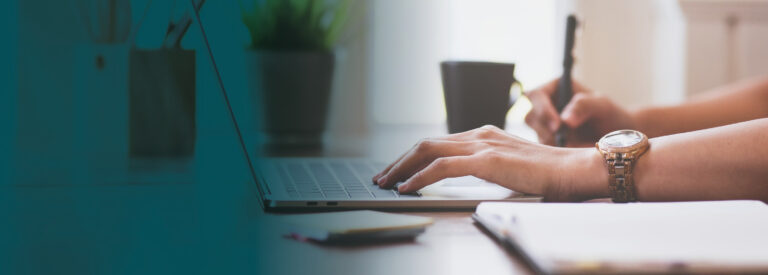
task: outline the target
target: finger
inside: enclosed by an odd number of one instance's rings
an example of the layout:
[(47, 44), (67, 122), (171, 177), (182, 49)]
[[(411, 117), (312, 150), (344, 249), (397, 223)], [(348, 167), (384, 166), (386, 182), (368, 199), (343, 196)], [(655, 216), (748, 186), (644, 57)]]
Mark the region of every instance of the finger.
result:
[(407, 152), (405, 153), (404, 153), (393, 162), (391, 163), (384, 169), (375, 175), (372, 179), (373, 184), (378, 184), (379, 179), (390, 171), (395, 164), (399, 162), (405, 157), (408, 152)]
[(454, 156), (450, 157), (440, 158), (436, 159), (423, 169), (411, 177), (403, 184), (398, 187), (398, 192), (403, 193), (408, 193), (416, 191), (426, 186), (446, 178), (474, 175), (477, 171), (477, 162), (473, 156)]
[(422, 169), (437, 158), (450, 156), (467, 155), (471, 154), (471, 149), (472, 143), (468, 142), (464, 142), (433, 139), (424, 139), (415, 146), (383, 176), (378, 181), (378, 185), (383, 188), (388, 188), (398, 182), (404, 181), (416, 172)]
[(532, 103), (533, 107), (530, 114), (531, 116), (531, 112), (533, 117), (530, 121), (529, 125), (533, 126), (533, 124), (540, 124), (541, 127), (548, 129), (552, 132), (554, 132), (559, 128), (560, 124), (560, 117), (558, 114), (556, 109), (553, 104), (551, 97), (546, 96), (542, 94), (534, 94), (530, 99)]
[(577, 128), (594, 116), (604, 105), (604, 99), (602, 98), (584, 94), (576, 94), (563, 110), (561, 117), (562, 121), (570, 128)]
[(548, 132), (537, 133), (538, 137), (538, 142), (541, 144), (553, 146), (555, 145), (555, 134), (551, 132), (547, 131)]
[(531, 112), (526, 117), (526, 123), (536, 132), (538, 139), (540, 143), (550, 145), (554, 144), (554, 132), (550, 130), (547, 126), (545, 126), (541, 123), (535, 123), (528, 120), (534, 119)]
[[(451, 134), (443, 137), (432, 138), (435, 140), (458, 141), (466, 141), (490, 139), (500, 136), (505, 134), (504, 130), (492, 125), (487, 125), (474, 129), (458, 133)], [(372, 180), (374, 184), (378, 184), (379, 180), (385, 175), (393, 168), (395, 164), (399, 163), (407, 154), (407, 152), (402, 155), (395, 161), (390, 164), (383, 170), (374, 176)]]
[(540, 143), (544, 144), (553, 145), (554, 143), (554, 134), (560, 126), (561, 123), (560, 118), (552, 104), (550, 97), (539, 94), (533, 96), (531, 99), (534, 107), (526, 116), (526, 122), (537, 134)]

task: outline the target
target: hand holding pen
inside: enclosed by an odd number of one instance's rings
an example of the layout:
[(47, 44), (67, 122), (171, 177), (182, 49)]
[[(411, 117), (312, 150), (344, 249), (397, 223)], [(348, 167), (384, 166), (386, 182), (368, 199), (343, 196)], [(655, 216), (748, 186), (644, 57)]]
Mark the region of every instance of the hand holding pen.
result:
[(541, 144), (574, 147), (591, 147), (601, 137), (611, 131), (619, 129), (635, 129), (636, 127), (632, 114), (622, 108), (606, 97), (594, 95), (592, 91), (571, 78), (571, 70), (574, 62), (572, 53), (575, 41), (575, 31), (578, 24), (574, 16), (569, 16), (566, 32), (563, 78), (555, 79), (535, 89), (525, 92), (534, 107), (527, 115), (525, 120), (528, 125), (535, 130)]
[(635, 121), (631, 113), (617, 105), (607, 97), (595, 95), (592, 91), (577, 81), (571, 79), (571, 84), (573, 95), (571, 99), (563, 109), (562, 113), (558, 113), (554, 105), (554, 101), (556, 97), (557, 88), (561, 82), (559, 78), (551, 81), (535, 89), (525, 92), (532, 104), (533, 108), (527, 115), (525, 119), (526, 123), (537, 132), (540, 144), (555, 145), (555, 134), (559, 129), (566, 128), (567, 147), (592, 147), (599, 138), (611, 131), (618, 129), (636, 129)]

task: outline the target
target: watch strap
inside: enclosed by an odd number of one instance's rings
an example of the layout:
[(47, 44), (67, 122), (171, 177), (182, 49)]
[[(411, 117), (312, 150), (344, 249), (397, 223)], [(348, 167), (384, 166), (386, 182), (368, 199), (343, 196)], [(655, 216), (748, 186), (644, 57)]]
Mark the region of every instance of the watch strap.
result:
[(630, 159), (621, 158), (621, 153), (615, 158), (607, 158), (606, 161), (609, 172), (609, 188), (613, 202), (621, 203), (632, 202), (637, 200), (632, 174), (634, 161)]

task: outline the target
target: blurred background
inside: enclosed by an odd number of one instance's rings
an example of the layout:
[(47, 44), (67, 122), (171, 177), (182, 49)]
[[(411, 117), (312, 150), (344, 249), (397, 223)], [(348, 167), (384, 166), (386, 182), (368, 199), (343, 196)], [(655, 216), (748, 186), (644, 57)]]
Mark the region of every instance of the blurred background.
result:
[[(675, 103), (700, 91), (744, 77), (766, 72), (768, 37), (768, 4), (764, 1), (653, 1), (555, 0), (533, 1), (501, 0), (463, 1), (459, 0), (391, 1), (359, 1), (354, 2), (348, 23), (335, 48), (337, 63), (330, 106), (329, 132), (363, 134), (380, 124), (440, 124), (446, 120), (438, 63), (444, 60), (477, 60), (517, 63), (516, 75), (526, 88), (533, 88), (559, 75), (565, 15), (574, 11), (582, 20), (583, 26), (577, 39), (575, 77), (593, 89), (628, 106)], [(77, 46), (89, 41), (75, 1), (8, 1), (3, 27), (10, 43), (6, 43), (3, 103), (6, 113), (2, 144), (18, 150), (21, 155), (49, 152), (72, 140), (68, 122), (72, 119), (73, 77), (68, 77)], [(248, 32), (241, 20), (239, 1), (210, 1), (201, 11), (225, 81), (232, 93), (247, 89), (247, 73), (244, 55), (249, 41)], [(225, 131), (229, 125), (211, 119), (222, 116), (209, 62), (204, 54), (199, 33), (193, 28), (183, 42), (183, 47), (197, 49), (198, 91), (207, 91), (198, 95), (198, 117), (204, 117), (198, 131)], [(145, 48), (159, 47), (167, 18), (174, 5), (187, 6), (186, 1), (156, 1), (147, 9), (145, 22), (137, 32), (136, 45)], [(132, 24), (136, 23), (143, 14), (147, 1), (130, 1)], [(509, 121), (520, 122), (525, 112), (511, 112)]]
[[(707, 89), (742, 78), (768, 72), (768, 19), (768, 1), (737, 1), (697, 0), (664, 1), (550, 0), (537, 1), (495, 0), (464, 1), (458, 0), (391, 1), (351, 0), (343, 28), (331, 48), (335, 61), (330, 97), (326, 136), (366, 136), (382, 125), (443, 125), (446, 115), (438, 63), (445, 60), (467, 60), (515, 63), (517, 79), (529, 90), (560, 75), (565, 20), (566, 14), (575, 13), (583, 23), (576, 40), (574, 76), (582, 83), (628, 107), (676, 103)], [(45, 182), (51, 178), (70, 178), (72, 171), (63, 165), (77, 149), (77, 117), (79, 89), (88, 78), (76, 69), (84, 48), (94, 45), (82, 4), (119, 3), (131, 11), (121, 15), (131, 27), (126, 29), (133, 48), (156, 49), (161, 47), (169, 16), (178, 18), (189, 5), (186, 1), (64, 1), (31, 0), (8, 2), (3, 27), (4, 36), (10, 37), (4, 45), (3, 104), (3, 158), (9, 165), (0, 165), (4, 177), (22, 174), (29, 181)], [(249, 95), (249, 81), (254, 74), (248, 69), (250, 36), (240, 14), (256, 1), (210, 1), (200, 11), (225, 84), (235, 98), (234, 103), (245, 130), (258, 131), (254, 101)], [(231, 135), (232, 131), (197, 25), (193, 24), (181, 43), (181, 48), (195, 50), (195, 132), (199, 135)], [(522, 99), (508, 116), (508, 123), (520, 123), (530, 106)], [(194, 144), (196, 150), (207, 148), (203, 139)]]
[[(219, 236), (236, 233), (252, 236), (242, 225), (255, 222), (247, 216), (259, 207), (232, 198), (255, 196), (251, 185), (243, 184), (231, 189), (218, 188), (232, 177), (242, 183), (250, 183), (211, 63), (198, 25), (194, 22), (178, 44), (169, 47), (164, 43), (169, 24), (189, 16), (190, 2), (182, 0), (12, 0), (3, 2), (2, 87), (0, 94), (0, 180), (3, 186), (32, 186), (39, 189), (2, 189), (0, 201), (10, 206), (0, 208), (0, 218), (9, 210), (12, 218), (11, 234), (1, 234), (0, 241), (18, 249), (15, 258), (0, 258), (39, 271), (36, 259), (60, 261), (70, 271), (77, 271), (95, 255), (133, 255), (162, 238), (176, 247), (138, 256), (151, 263), (162, 262), (154, 256), (206, 256), (178, 248), (206, 232), (175, 233), (204, 224), (216, 224)], [(346, 19), (335, 40), (323, 46), (331, 53), (334, 66), (329, 92), (327, 126), (321, 132), (327, 142), (364, 139), (395, 127), (439, 129), (430, 134), (445, 134), (446, 112), (439, 63), (446, 60), (490, 61), (516, 64), (515, 75), (526, 89), (533, 88), (561, 75), (566, 15), (574, 12), (582, 22), (576, 38), (574, 78), (627, 107), (677, 103), (708, 89), (746, 77), (768, 73), (768, 1), (756, 0), (537, 0), (353, 0), (345, 4)], [(208, 1), (199, 11), (220, 72), (249, 145), (259, 140), (261, 100), (253, 91), (258, 80), (271, 79), (256, 72), (270, 57), (254, 55), (253, 32), (245, 23), (243, 13), (268, 0)], [(102, 162), (100, 156), (128, 156), (182, 158), (181, 164), (149, 165), (149, 177), (131, 179), (140, 182), (182, 182), (181, 187), (169, 187), (179, 198), (140, 184), (139, 189), (78, 189), (62, 196), (57, 186), (91, 181), (93, 173), (136, 164)], [(155, 89), (163, 93), (148, 93), (145, 98), (164, 98), (170, 120), (156, 125), (152, 108), (128, 110), (128, 96)], [(507, 116), (508, 131), (520, 129), (530, 105), (523, 98)], [(145, 133), (148, 138), (146, 151), (128, 148), (130, 133)], [(143, 116), (150, 128), (128, 129), (128, 119)], [(129, 235), (116, 241), (108, 232), (118, 223)], [(92, 243), (72, 237), (85, 232), (95, 236)], [(117, 266), (136, 271), (130, 261), (116, 261)], [(154, 141), (170, 140), (190, 145), (176, 147)], [(233, 252), (220, 254), (217, 260), (234, 261)], [(300, 84), (310, 78), (294, 78), (282, 82)], [(159, 231), (153, 224), (173, 223)], [(186, 189), (184, 182), (205, 183)], [(135, 51), (149, 51), (145, 57), (136, 57)], [(108, 270), (113, 265), (106, 264), (92, 271)], [(214, 239), (205, 244), (229, 244)], [(96, 185), (105, 184), (104, 178), (95, 178)], [(344, 0), (315, 1), (339, 4)], [(336, 142), (338, 147), (355, 143)], [(388, 150), (387, 157), (400, 151)], [(98, 26), (110, 26), (106, 33)]]

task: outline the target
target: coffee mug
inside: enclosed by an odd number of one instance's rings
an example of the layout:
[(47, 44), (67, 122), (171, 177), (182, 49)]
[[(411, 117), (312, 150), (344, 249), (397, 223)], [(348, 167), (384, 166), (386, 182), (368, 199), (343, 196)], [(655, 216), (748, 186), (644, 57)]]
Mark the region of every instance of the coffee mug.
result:
[[(479, 62), (473, 61), (443, 61), (441, 65), (441, 69), (449, 133), (462, 132), (490, 124), (504, 129), (507, 114), (517, 98), (522, 92), (522, 86), (516, 79), (514, 75), (515, 64), (509, 63)], [(517, 91), (513, 92), (514, 87), (518, 87)]]

